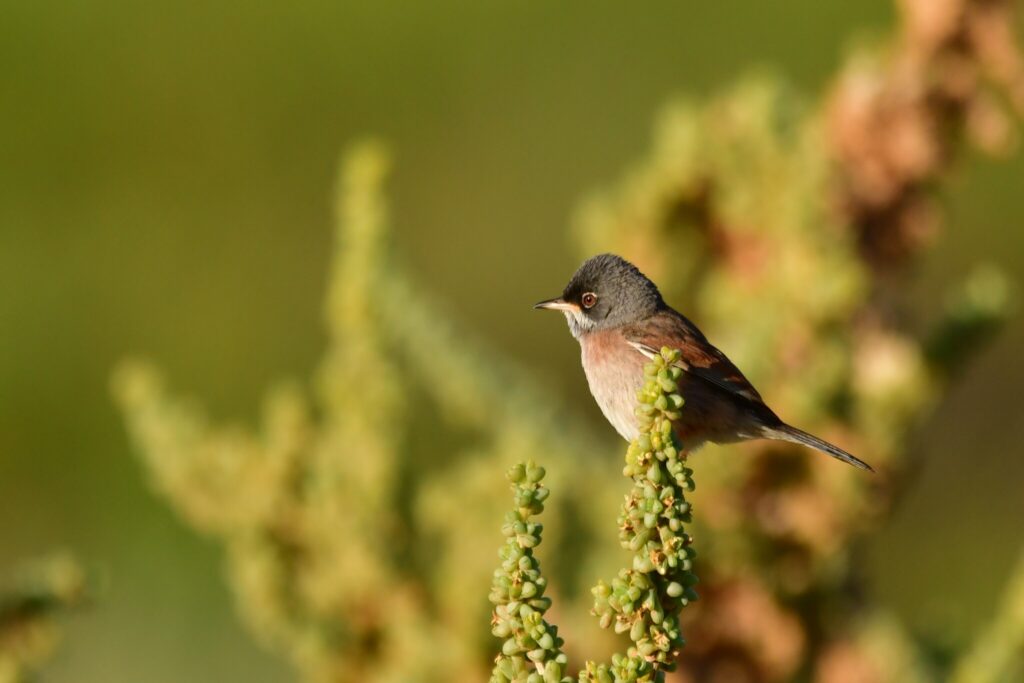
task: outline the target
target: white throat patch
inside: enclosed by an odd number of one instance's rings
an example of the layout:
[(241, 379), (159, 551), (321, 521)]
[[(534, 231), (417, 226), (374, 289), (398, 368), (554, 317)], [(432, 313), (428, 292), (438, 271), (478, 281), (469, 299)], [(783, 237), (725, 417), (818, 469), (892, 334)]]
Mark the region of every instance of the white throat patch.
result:
[(594, 326), (594, 322), (589, 319), (581, 311), (575, 310), (563, 310), (565, 316), (573, 338), (579, 339), (583, 333), (590, 331)]

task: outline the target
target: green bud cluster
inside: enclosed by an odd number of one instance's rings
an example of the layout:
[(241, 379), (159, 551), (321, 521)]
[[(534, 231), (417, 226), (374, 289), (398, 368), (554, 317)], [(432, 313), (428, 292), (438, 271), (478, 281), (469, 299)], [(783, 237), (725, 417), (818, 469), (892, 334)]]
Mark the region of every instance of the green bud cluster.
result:
[(627, 496), (618, 519), (621, 545), (633, 553), (632, 568), (621, 570), (609, 585), (601, 581), (592, 589), (595, 613), (602, 627), (629, 634), (632, 644), (625, 655), (615, 655), (610, 665), (590, 662), (580, 674), (580, 681), (614, 682), (663, 680), (664, 672), (674, 670), (676, 657), (684, 643), (677, 620), (680, 610), (697, 597), (694, 586), (698, 581), (691, 568), (695, 555), (685, 525), (691, 522), (691, 508), (684, 495), (694, 489), (691, 469), (685, 466), (686, 455), (672, 429), (672, 422), (680, 418), (684, 399), (677, 393), (681, 370), (675, 365), (680, 358), (677, 350), (663, 348), (644, 369), (645, 382), (638, 394), (637, 414), (641, 433), (629, 446), (623, 473), (633, 479), (633, 488)]
[(547, 584), (532, 550), (541, 542), (542, 525), (530, 519), (542, 512), (549, 490), (541, 485), (545, 472), (544, 468), (531, 462), (516, 464), (506, 473), (513, 489), (515, 509), (507, 513), (502, 531), (507, 540), (498, 553), (502, 563), (494, 572), (489, 600), (495, 605), (492, 617), (492, 634), (503, 640), (501, 652), (496, 659), (490, 683), (567, 683), (573, 679), (565, 675), (567, 660), (561, 649), (563, 642), (557, 633), (557, 628), (544, 620), (544, 615), (552, 601), (543, 594)]
[[(594, 612), (603, 628), (613, 628), (618, 633), (628, 633), (632, 644), (625, 654), (614, 654), (610, 664), (588, 662), (579, 675), (579, 682), (619, 683), (664, 681), (664, 672), (675, 669), (675, 661), (684, 643), (678, 621), (679, 611), (697, 597), (692, 566), (695, 555), (684, 525), (691, 523), (691, 508), (684, 495), (694, 489), (691, 469), (685, 466), (686, 455), (672, 429), (672, 422), (680, 418), (684, 400), (678, 392), (681, 370), (676, 366), (680, 352), (665, 347), (644, 369), (645, 382), (638, 394), (637, 417), (641, 432), (627, 450), (624, 474), (634, 481), (618, 518), (620, 544), (633, 553), (632, 568), (622, 569), (609, 585), (601, 581), (593, 588)], [(490, 679), (491, 683), (552, 683), (572, 680), (565, 675), (566, 661), (556, 627), (543, 620), (551, 600), (543, 596), (546, 584), (532, 550), (540, 543), (542, 526), (530, 519), (541, 513), (549, 491), (541, 485), (545, 469), (532, 463), (515, 465), (506, 473), (514, 491), (515, 509), (507, 514), (502, 530), (507, 540), (499, 552), (502, 563), (493, 576), (490, 600), (495, 606), (492, 619), (492, 634), (504, 640)]]

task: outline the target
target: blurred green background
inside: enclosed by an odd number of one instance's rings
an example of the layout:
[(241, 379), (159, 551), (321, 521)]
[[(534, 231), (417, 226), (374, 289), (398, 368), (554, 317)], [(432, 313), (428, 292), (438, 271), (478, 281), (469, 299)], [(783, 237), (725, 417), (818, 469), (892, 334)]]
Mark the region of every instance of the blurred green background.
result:
[[(252, 419), (265, 385), (283, 377), (308, 377), (324, 343), (321, 319), (335, 164), (342, 147), (367, 133), (381, 135), (398, 152), (392, 206), (400, 255), (420, 281), (478, 336), (544, 378), (552, 392), (593, 420), (599, 420), (565, 327), (529, 307), (559, 290), (579, 260), (566, 234), (569, 217), (584, 192), (614, 179), (644, 148), (654, 114), (673, 94), (710, 92), (757, 67), (777, 69), (814, 96), (826, 86), (849, 44), (891, 28), (893, 8), (882, 0), (654, 3), (627, 12), (618, 2), (512, 3), (238, 3), (94, 1), (3, 3), (0, 18), (0, 566), (57, 548), (72, 549), (104, 577), (94, 608), (74, 618), (47, 681), (291, 680), (286, 664), (262, 652), (235, 621), (215, 544), (200, 540), (151, 495), (107, 394), (110, 369), (125, 354), (142, 354), (160, 361), (175, 387), (203, 398), (217, 417)], [(884, 599), (921, 630), (965, 634), (987, 614), (1024, 537), (1024, 405), (1018, 385), (1024, 384), (1024, 323), (1018, 315), (960, 380), (916, 444), (926, 461), (920, 482), (873, 543), (873, 580)], [(1024, 156), (994, 161), (973, 155), (956, 172), (946, 195), (948, 228), (912, 282), (913, 325), (928, 324), (948, 287), (978, 261), (992, 261), (1007, 271), (1019, 291), (1024, 274)]]

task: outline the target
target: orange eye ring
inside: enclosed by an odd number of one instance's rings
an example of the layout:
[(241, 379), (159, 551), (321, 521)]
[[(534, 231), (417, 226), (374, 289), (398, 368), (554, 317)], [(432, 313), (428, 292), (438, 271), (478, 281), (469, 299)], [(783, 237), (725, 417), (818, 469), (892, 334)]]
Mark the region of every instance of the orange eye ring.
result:
[(597, 301), (597, 295), (591, 292), (588, 292), (583, 294), (581, 298), (581, 302), (584, 308), (588, 309), (593, 307)]

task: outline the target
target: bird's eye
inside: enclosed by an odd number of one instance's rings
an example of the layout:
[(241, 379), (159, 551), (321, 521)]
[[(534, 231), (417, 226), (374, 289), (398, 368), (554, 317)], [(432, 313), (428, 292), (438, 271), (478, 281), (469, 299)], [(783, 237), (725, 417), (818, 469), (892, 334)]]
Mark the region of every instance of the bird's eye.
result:
[(588, 309), (593, 307), (597, 301), (597, 297), (593, 292), (588, 292), (582, 295), (581, 301), (583, 306)]

